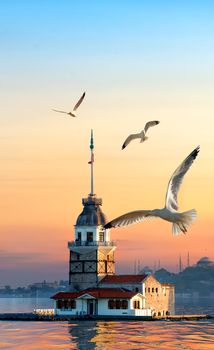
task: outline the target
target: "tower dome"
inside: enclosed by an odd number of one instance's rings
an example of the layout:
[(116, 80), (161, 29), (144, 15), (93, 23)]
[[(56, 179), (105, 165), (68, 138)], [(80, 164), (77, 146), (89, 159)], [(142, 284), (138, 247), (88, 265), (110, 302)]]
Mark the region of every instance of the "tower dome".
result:
[(100, 207), (102, 204), (102, 199), (100, 198), (96, 198), (96, 196), (94, 195), (89, 195), (88, 198), (83, 198), (82, 203), (84, 207), (82, 212), (81, 213), (78, 217), (76, 223), (77, 226), (92, 226), (105, 225), (107, 221), (105, 216)]

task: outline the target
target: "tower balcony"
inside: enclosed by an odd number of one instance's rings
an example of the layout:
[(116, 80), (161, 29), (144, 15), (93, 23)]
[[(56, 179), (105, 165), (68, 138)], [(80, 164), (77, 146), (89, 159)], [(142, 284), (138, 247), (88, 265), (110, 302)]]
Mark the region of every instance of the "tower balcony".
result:
[(76, 240), (74, 241), (69, 241), (68, 244), (68, 248), (75, 247), (82, 247), (87, 246), (85, 247), (96, 246), (101, 246), (112, 247), (116, 246), (115, 242), (113, 241), (84, 241)]

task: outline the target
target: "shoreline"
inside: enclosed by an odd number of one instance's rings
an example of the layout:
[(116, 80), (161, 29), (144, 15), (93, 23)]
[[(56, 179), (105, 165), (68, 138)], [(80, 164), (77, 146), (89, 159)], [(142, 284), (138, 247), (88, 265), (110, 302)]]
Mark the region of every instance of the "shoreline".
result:
[(48, 322), (53, 321), (53, 322), (58, 321), (83, 321), (87, 320), (110, 321), (155, 321), (197, 321), (205, 319), (214, 319), (214, 316), (204, 314), (196, 315), (173, 315), (164, 317), (158, 316), (160, 317), (140, 316), (104, 316), (94, 315), (88, 316), (90, 315), (78, 316), (69, 316), (47, 315), (40, 315), (32, 313), (0, 313), (0, 321), (44, 321)]

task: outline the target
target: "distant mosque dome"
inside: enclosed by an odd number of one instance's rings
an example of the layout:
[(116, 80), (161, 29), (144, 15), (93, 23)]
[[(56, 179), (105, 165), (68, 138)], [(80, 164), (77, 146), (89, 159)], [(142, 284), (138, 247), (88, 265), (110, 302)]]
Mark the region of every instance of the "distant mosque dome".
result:
[(84, 198), (82, 201), (84, 207), (82, 212), (81, 213), (78, 217), (76, 223), (77, 226), (93, 226), (102, 225), (104, 226), (107, 222), (106, 218), (100, 207), (102, 204), (102, 199), (98, 198), (97, 199), (95, 195), (89, 195), (88, 198)]
[(142, 268), (138, 273), (139, 275), (144, 274), (148, 275), (153, 274), (153, 270), (148, 266), (146, 266)]
[(214, 265), (214, 262), (208, 257), (202, 257), (196, 264), (197, 266), (202, 267), (209, 267)]

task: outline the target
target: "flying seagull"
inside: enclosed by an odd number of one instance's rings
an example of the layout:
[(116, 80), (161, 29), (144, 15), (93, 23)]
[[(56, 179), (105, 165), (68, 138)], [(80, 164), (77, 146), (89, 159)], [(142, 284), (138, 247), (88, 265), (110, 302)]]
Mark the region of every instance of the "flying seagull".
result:
[(72, 116), (70, 117), (75, 117), (77, 116), (75, 112), (82, 102), (85, 96), (85, 91), (83, 94), (76, 104), (71, 112), (62, 111), (60, 110), (52, 109), (53, 111), (66, 114)]
[(159, 121), (150, 121), (146, 123), (144, 128), (140, 133), (134, 134), (129, 135), (126, 139), (122, 146), (122, 150), (123, 149), (133, 140), (138, 138), (142, 139), (140, 141), (141, 143), (147, 140), (149, 138), (146, 135), (147, 131), (150, 127), (154, 126), (160, 123)]
[(174, 172), (169, 182), (167, 190), (165, 202), (165, 206), (163, 209), (145, 210), (139, 210), (130, 212), (116, 218), (105, 225), (104, 227), (107, 228), (126, 226), (140, 222), (148, 218), (153, 218), (158, 217), (162, 219), (167, 221), (172, 222), (172, 231), (173, 235), (178, 235), (181, 231), (185, 234), (189, 225), (193, 222), (196, 217), (196, 210), (194, 209), (184, 212), (178, 212), (177, 195), (184, 176), (192, 164), (198, 153), (199, 153), (200, 148), (198, 145), (188, 156)]

